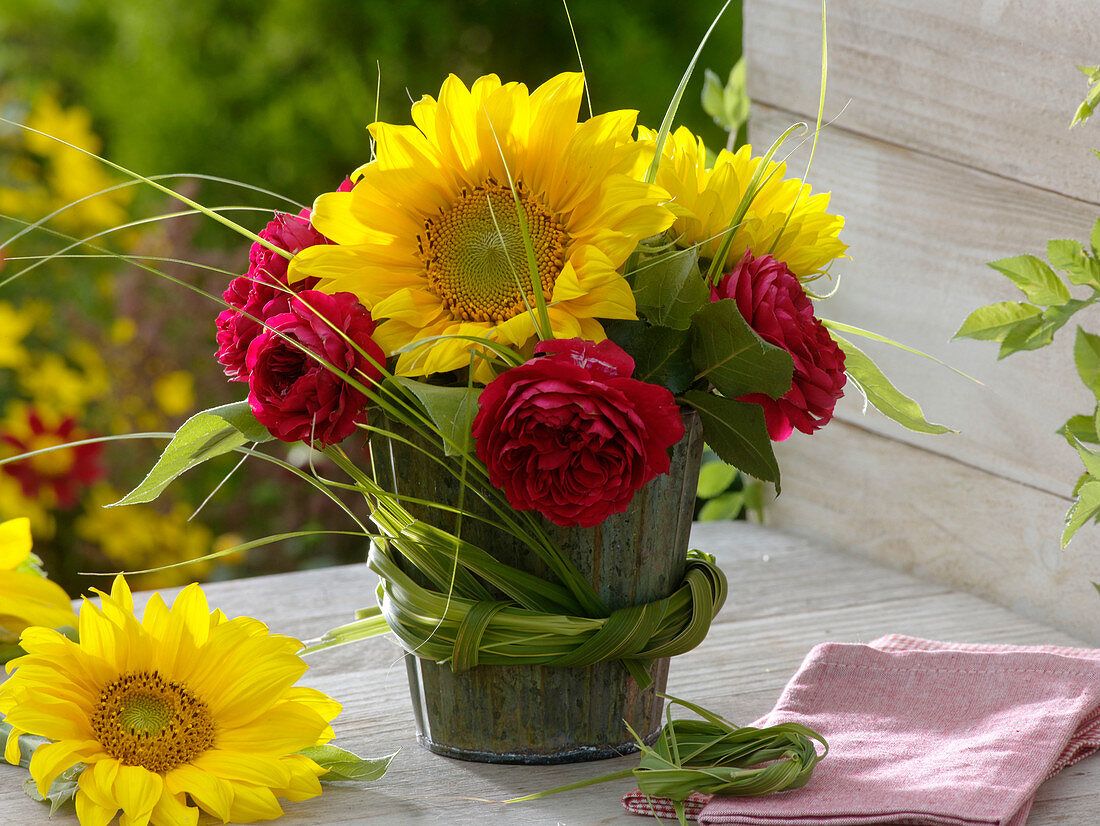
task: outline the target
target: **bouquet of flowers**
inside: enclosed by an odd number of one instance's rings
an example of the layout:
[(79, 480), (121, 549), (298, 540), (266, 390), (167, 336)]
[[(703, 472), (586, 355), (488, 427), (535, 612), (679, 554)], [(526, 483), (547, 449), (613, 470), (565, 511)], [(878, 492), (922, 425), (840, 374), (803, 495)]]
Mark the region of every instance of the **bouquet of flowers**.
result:
[[(145, 481), (118, 504), (150, 501), (190, 466), (233, 450), (282, 464), (326, 497), (350, 488), (363, 494), (373, 528), (350, 507), (346, 512), (370, 543), (369, 565), (379, 574), (378, 605), (315, 644), (317, 649), (391, 631), (411, 655), (414, 696), (483, 665), (615, 669), (618, 695), (647, 696), (645, 720), (659, 720), (662, 660), (698, 645), (726, 595), (726, 579), (705, 554), (686, 552), (687, 526), (679, 516), (705, 441), (721, 459), (779, 488), (780, 473), (771, 442), (824, 427), (849, 383), (889, 416), (917, 430), (942, 432), (888, 382), (864, 354), (836, 332), (864, 332), (817, 318), (811, 287), (845, 251), (842, 218), (827, 212), (829, 196), (792, 177), (774, 155), (794, 127), (759, 158), (747, 146), (714, 158), (688, 129), (672, 129), (674, 106), (658, 131), (636, 126), (636, 112), (614, 111), (579, 119), (585, 78), (566, 72), (533, 89), (483, 76), (469, 88), (454, 76), (412, 106), (413, 125), (371, 124), (372, 158), (301, 214), (278, 214), (254, 240), (248, 272), (229, 283), (217, 322), (218, 358), (229, 380), (247, 385), (247, 400), (198, 414), (183, 425)], [(255, 448), (270, 439), (307, 443), (347, 477), (303, 471)], [(672, 512), (654, 505), (661, 484), (671, 484)], [(609, 556), (625, 584), (610, 583), (600, 567)], [(353, 434), (367, 439), (363, 452), (341, 446)], [(451, 675), (431, 677), (422, 669), (437, 667)], [(621, 704), (608, 715), (621, 729)], [(446, 753), (477, 752), (436, 743)], [(489, 690), (478, 682), (466, 699)]]

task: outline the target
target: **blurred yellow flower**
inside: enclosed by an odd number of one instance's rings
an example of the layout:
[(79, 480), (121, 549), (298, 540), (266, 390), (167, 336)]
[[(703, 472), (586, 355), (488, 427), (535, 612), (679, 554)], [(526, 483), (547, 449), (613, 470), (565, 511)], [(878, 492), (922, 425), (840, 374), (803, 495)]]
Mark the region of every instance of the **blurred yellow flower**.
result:
[(17, 479), (3, 471), (0, 465), (0, 520), (24, 517), (29, 519), (33, 534), (41, 540), (52, 538), (56, 530), (56, 523), (52, 513), (41, 501), (26, 496), (23, 492), (22, 485)]
[[(843, 256), (848, 246), (837, 238), (845, 219), (828, 213), (829, 193), (811, 194), (810, 186), (796, 179), (785, 179), (786, 164), (769, 162), (758, 191), (739, 225), (735, 229), (722, 271), (727, 271), (750, 249), (754, 256), (771, 255), (784, 262), (801, 281), (826, 272), (833, 259)], [(712, 259), (722, 246), (741, 200), (763, 158), (752, 156), (751, 146), (742, 146), (735, 154), (722, 149), (711, 168), (707, 168), (705, 147), (701, 139), (682, 126), (667, 137), (656, 182), (672, 194), (677, 219), (673, 227), (680, 247), (699, 245), (699, 258)], [(640, 126), (640, 139), (655, 142), (656, 133)]]
[(84, 372), (70, 365), (68, 361), (57, 353), (39, 354), (19, 370), (18, 375), (21, 387), (39, 408), (58, 414), (62, 411), (81, 413), (89, 402), (102, 396), (104, 388), (92, 377), (91, 382)]
[(220, 610), (211, 611), (199, 585), (187, 585), (169, 609), (158, 593), (151, 597), (140, 621), (135, 615), (131, 591), (122, 577), (116, 577), (110, 595), (100, 593), (102, 608), (85, 599), (79, 614), (79, 644), (49, 629), (35, 628), (24, 634), (22, 645), (27, 654), (13, 662), (15, 672), (0, 687), (0, 710), (12, 727), (5, 754), (9, 762), (18, 762), (18, 737), (26, 732), (53, 741), (39, 746), (30, 761), (30, 773), (43, 795), (60, 773), (83, 762), (75, 799), (77, 817), (84, 826), (106, 826), (121, 809), (125, 826), (196, 826), (201, 809), (224, 821), (247, 822), (276, 818), (283, 813), (277, 798), (301, 801), (321, 794), (322, 767), (297, 751), (327, 742), (334, 736), (330, 722), (341, 710), (340, 704), (317, 690), (294, 685), (308, 667), (297, 653), (300, 641), (271, 633), (264, 624), (247, 616), (229, 620)]
[(44, 134), (26, 131), (17, 133), (23, 147), (37, 157), (37, 164), (21, 157), (9, 166), (9, 176), (18, 186), (0, 188), (0, 210), (7, 214), (36, 219), (73, 203), (50, 222), (63, 230), (89, 234), (125, 223), (126, 207), (133, 195), (131, 188), (118, 189), (86, 200), (80, 200), (119, 183), (101, 162), (59, 141), (63, 141), (90, 152), (99, 153), (102, 148), (101, 141), (91, 128), (91, 118), (87, 111), (79, 107), (63, 108), (52, 94), (42, 93), (35, 98), (24, 122), (26, 126)]
[(154, 398), (157, 404), (164, 413), (170, 416), (176, 416), (191, 411), (195, 405), (194, 384), (194, 377), (186, 371), (178, 370), (166, 374), (158, 378), (154, 383), (152, 390)]
[(33, 319), (16, 308), (8, 302), (0, 302), (0, 368), (16, 368), (25, 364), (28, 358), (27, 350), (23, 347), (22, 341), (32, 329), (34, 324)]
[[(91, 491), (86, 512), (75, 524), (79, 537), (97, 545), (112, 564), (126, 571), (144, 570), (196, 560), (212, 552), (213, 536), (208, 528), (196, 522), (189, 522), (190, 508), (178, 502), (167, 514), (147, 505), (134, 505), (112, 508), (103, 507), (122, 498), (122, 494), (105, 484), (100, 484)], [(185, 566), (130, 576), (130, 581), (143, 588), (173, 587), (192, 580), (202, 580), (212, 568), (211, 561), (197, 561)]]
[(16, 643), (24, 629), (31, 626), (44, 626), (50, 628), (69, 626), (75, 627), (77, 622), (69, 597), (62, 589), (35, 570), (30, 522), (26, 517), (0, 522), (0, 645)]

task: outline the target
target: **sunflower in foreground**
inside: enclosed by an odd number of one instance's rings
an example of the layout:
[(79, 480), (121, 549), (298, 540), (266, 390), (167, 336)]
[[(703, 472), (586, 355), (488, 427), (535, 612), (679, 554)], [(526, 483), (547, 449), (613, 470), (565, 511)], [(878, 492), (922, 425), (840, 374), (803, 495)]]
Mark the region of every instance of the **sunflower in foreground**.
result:
[(17, 643), (21, 632), (29, 626), (46, 626), (52, 628), (77, 625), (77, 619), (72, 610), (70, 599), (61, 587), (42, 576), (34, 569), (31, 551), (32, 539), (29, 518), (22, 517), (0, 523), (0, 648)]
[[(502, 84), (496, 75), (482, 77), (469, 89), (453, 74), (443, 83), (438, 100), (426, 95), (411, 108), (415, 127), (376, 123), (368, 127), (376, 142), (376, 159), (357, 170), (352, 191), (322, 195), (316, 202), (312, 221), (317, 230), (336, 243), (303, 249), (291, 265), (292, 278), (319, 277), (321, 291), (352, 291), (380, 323), (374, 338), (389, 355), (413, 342), (440, 336), (468, 336), (522, 348), (536, 336), (536, 294), (526, 245), (529, 238), (553, 337), (600, 341), (606, 337), (599, 319), (635, 319), (634, 295), (619, 270), (641, 240), (667, 229), (674, 216), (662, 205), (668, 194), (631, 176), (653, 149), (632, 139), (637, 112), (616, 110), (578, 123), (584, 76), (565, 72), (529, 93), (524, 84)], [(446, 337), (402, 353), (395, 371), (403, 375), (425, 375), (468, 366), (471, 341)]]
[(43, 795), (59, 774), (78, 763), (84, 764), (75, 801), (81, 826), (106, 826), (121, 808), (124, 826), (196, 826), (200, 808), (225, 821), (246, 822), (276, 818), (283, 813), (276, 797), (297, 801), (320, 795), (321, 766), (296, 751), (327, 742), (334, 734), (329, 724), (341, 706), (317, 690), (292, 686), (306, 669), (297, 640), (269, 633), (262, 622), (246, 617), (228, 620), (221, 611), (210, 612), (203, 591), (194, 583), (181, 591), (170, 610), (158, 594), (151, 598), (141, 621), (134, 616), (131, 592), (120, 576), (99, 608), (86, 599), (79, 615), (79, 644), (45, 627), (25, 630), (21, 643), (27, 654), (8, 664), (14, 673), (0, 688), (0, 710), (13, 728), (5, 754), (9, 762), (18, 762), (18, 734), (31, 733), (54, 741), (37, 747), (29, 769)]
[[(838, 237), (845, 219), (826, 212), (830, 198), (829, 192), (812, 195), (810, 186), (796, 179), (785, 178), (786, 164), (770, 162), (765, 169), (760, 187), (734, 234), (722, 271), (727, 272), (750, 251), (754, 257), (769, 255), (784, 263), (802, 282), (826, 272), (832, 261), (844, 255), (847, 247)], [(722, 150), (708, 170), (704, 143), (683, 126), (666, 139), (656, 181), (673, 196), (678, 218), (672, 228), (681, 248), (699, 244), (699, 258), (712, 259), (720, 250), (742, 198), (763, 159), (751, 155), (751, 146), (743, 146), (734, 153)], [(639, 127), (641, 140), (654, 143), (657, 132)]]

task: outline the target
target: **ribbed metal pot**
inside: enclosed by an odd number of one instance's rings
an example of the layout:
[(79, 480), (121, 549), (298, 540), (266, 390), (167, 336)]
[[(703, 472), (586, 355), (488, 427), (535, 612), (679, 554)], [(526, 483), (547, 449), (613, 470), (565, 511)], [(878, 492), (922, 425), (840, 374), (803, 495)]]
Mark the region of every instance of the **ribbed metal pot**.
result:
[[(620, 662), (606, 662), (586, 667), (507, 666), (481, 665), (464, 672), (407, 654), (406, 661), (419, 744), (440, 755), (481, 762), (525, 764), (552, 764), (614, 757), (638, 750), (626, 724), (652, 743), (661, 728), (663, 703), (656, 693), (665, 689), (669, 660), (658, 660), (651, 665), (652, 686), (642, 691)], [(688, 412), (684, 417), (686, 436), (672, 449), (670, 473), (656, 477), (636, 494), (627, 511), (612, 516), (595, 528), (562, 528), (545, 521), (547, 530), (612, 610), (668, 597), (683, 578), (703, 442), (698, 415)], [(372, 445), (378, 482), (398, 493), (431, 501), (459, 502), (458, 482), (414, 449), (395, 441), (387, 449)], [(549, 574), (539, 559), (516, 538), (471, 519), (463, 522), (463, 538), (485, 549), (505, 563), (545, 577)], [(418, 517), (431, 522), (434, 512), (409, 508)]]

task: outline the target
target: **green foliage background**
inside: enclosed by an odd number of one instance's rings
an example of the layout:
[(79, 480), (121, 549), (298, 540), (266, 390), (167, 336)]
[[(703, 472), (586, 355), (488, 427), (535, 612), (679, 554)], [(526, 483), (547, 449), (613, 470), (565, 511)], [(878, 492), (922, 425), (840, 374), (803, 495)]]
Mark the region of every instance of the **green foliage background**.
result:
[[(452, 71), (468, 83), (489, 72), (534, 86), (560, 71), (577, 69), (577, 57), (562, 4), (532, 0), (365, 0), (156, 0), (6, 0), (0, 6), (0, 74), (6, 87), (56, 83), (64, 101), (89, 108), (111, 158), (142, 173), (205, 172), (264, 186), (307, 203), (369, 157), (365, 126), (374, 119), (379, 68), (381, 64), (380, 118), (408, 123), (410, 98), (437, 93), (442, 80)], [(716, 0), (671, 3), (666, 0), (583, 0), (570, 6), (596, 110), (639, 108), (641, 122), (657, 126), (694, 49), (722, 4)], [(702, 133), (712, 147), (725, 144), (725, 135), (698, 106), (705, 67), (724, 77), (740, 55), (741, 29), (739, 2), (727, 11), (708, 45), (681, 110), (681, 122)]]

